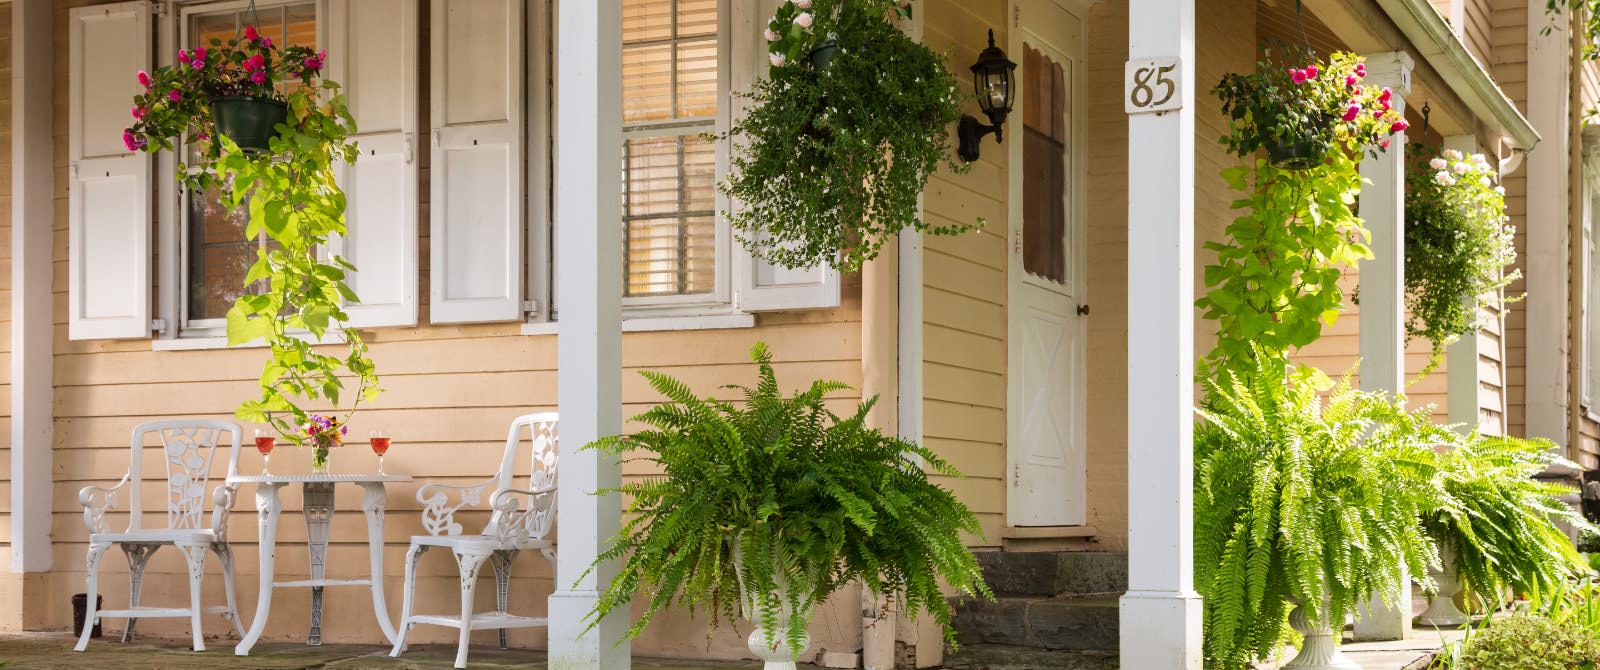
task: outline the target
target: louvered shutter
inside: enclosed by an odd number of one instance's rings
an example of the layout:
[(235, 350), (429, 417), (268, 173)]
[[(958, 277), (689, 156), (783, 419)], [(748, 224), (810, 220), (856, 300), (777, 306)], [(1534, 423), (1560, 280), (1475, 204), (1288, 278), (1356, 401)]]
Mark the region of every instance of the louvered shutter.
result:
[(432, 0), (431, 75), (430, 314), (433, 323), (450, 323), (518, 320), (522, 315), (523, 261), (523, 10), (523, 0)]
[(151, 329), (151, 236), (152, 232), (151, 155), (127, 150), (122, 138), (123, 129), (131, 124), (129, 103), (140, 90), (136, 77), (138, 71), (151, 69), (152, 33), (148, 2), (131, 2), (71, 9), (69, 23), (69, 337), (75, 340), (149, 337)]
[(357, 128), (358, 160), (353, 166), (341, 166), (338, 177), (347, 197), (347, 235), (336, 250), (359, 268), (349, 280), (361, 303), (347, 306), (351, 327), (414, 325), (417, 320), (418, 265), (418, 168), (415, 145), (418, 120), (418, 0), (332, 0), (328, 21), (330, 76), (341, 84)]
[[(741, 310), (751, 312), (829, 308), (840, 305), (840, 274), (831, 267), (790, 270), (765, 262), (736, 242), (734, 275), (737, 288), (736, 305)], [(767, 20), (777, 8), (778, 0), (756, 0), (754, 9), (737, 2), (733, 35), (732, 91), (749, 91), (756, 79), (766, 76), (768, 68), (767, 44), (761, 35)], [(749, 101), (735, 95), (730, 102), (735, 119), (742, 114)], [(729, 205), (737, 209), (740, 203), (734, 202)]]

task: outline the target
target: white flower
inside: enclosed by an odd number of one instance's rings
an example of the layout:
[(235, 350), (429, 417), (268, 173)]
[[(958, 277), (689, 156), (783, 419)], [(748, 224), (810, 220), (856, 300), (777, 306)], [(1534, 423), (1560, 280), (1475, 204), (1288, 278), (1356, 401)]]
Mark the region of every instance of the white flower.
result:
[(1448, 172), (1440, 171), (1435, 174), (1434, 179), (1435, 182), (1441, 185), (1450, 186), (1455, 183), (1455, 180)]
[(810, 9), (812, 6), (812, 0), (795, 0), (796, 6), (802, 9)]
[(1437, 157), (1430, 160), (1429, 165), (1433, 170), (1443, 170), (1447, 167), (1448, 163), (1445, 159)]
[(786, 64), (786, 56), (782, 53), (772, 53), (768, 55), (772, 66), (780, 67)]
[(808, 29), (813, 25), (814, 21), (812, 14), (809, 12), (802, 12), (794, 18), (794, 23), (802, 28)]
[(1487, 166), (1488, 164), (1486, 158), (1484, 154), (1478, 153), (1480, 154), (1473, 154), (1471, 157), (1471, 161), (1475, 164), (1481, 166)]
[(1453, 161), (1460, 160), (1462, 156), (1461, 152), (1453, 149), (1448, 149), (1443, 152), (1444, 157)]
[(1457, 162), (1452, 167), (1453, 172), (1458, 175), (1464, 175), (1470, 170), (1470, 166), (1463, 162)]
[(1505, 190), (1503, 186), (1497, 186), (1493, 189), (1498, 195), (1503, 196), (1505, 195)]
[(769, 42), (777, 42), (781, 37), (770, 27), (764, 30), (764, 38)]
[(1479, 178), (1479, 184), (1484, 188), (1489, 188), (1492, 184), (1491, 178), (1484, 176)]

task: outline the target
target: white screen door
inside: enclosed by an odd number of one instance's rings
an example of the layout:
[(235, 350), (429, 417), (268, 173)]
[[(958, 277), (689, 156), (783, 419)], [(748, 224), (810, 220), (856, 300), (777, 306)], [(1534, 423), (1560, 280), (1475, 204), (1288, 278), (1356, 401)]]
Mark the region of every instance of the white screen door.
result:
[(1008, 259), (1008, 349), (1009, 367), (1008, 452), (1008, 523), (1014, 526), (1071, 526), (1085, 523), (1085, 461), (1083, 431), (1083, 277), (1081, 257), (1081, 96), (1075, 94), (1082, 76), (1082, 21), (1050, 0), (1018, 0), (1018, 23), (1008, 51), (1018, 63), (1015, 108), (1006, 129), (1011, 168)]

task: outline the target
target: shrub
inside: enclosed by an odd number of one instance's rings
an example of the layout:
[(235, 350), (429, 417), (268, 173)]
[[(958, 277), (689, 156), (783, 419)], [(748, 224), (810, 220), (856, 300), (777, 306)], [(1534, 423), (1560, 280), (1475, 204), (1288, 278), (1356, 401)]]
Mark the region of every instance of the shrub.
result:
[(1528, 615), (1517, 615), (1498, 621), (1475, 635), (1464, 651), (1463, 662), (1468, 670), (1592, 670), (1600, 666), (1600, 637), (1576, 627), (1565, 626), (1544, 617)]

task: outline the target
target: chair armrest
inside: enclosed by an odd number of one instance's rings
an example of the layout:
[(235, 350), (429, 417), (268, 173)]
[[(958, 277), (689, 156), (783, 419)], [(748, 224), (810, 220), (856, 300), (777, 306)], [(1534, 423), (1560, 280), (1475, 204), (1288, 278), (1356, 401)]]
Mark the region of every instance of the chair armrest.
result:
[[(462, 533), (462, 527), (454, 518), (454, 513), (464, 507), (480, 505), (484, 491), (497, 481), (497, 477), (492, 477), (482, 482), (464, 486), (440, 484), (428, 484), (419, 488), (416, 495), (418, 502), (423, 505), (422, 518), (424, 528), (430, 535), (437, 536), (441, 535), (454, 536)], [(452, 494), (456, 500), (451, 505)]]
[[(492, 494), (491, 504), (496, 513), (491, 526), (500, 542), (515, 544), (523, 540), (541, 540), (547, 536), (554, 521), (557, 487), (549, 486), (531, 490), (501, 489)], [(521, 511), (518, 499), (524, 495), (529, 501), (528, 509)]]
[(84, 508), (84, 522), (91, 534), (111, 532), (105, 519), (105, 515), (108, 510), (118, 508), (118, 492), (129, 482), (129, 475), (125, 474), (123, 478), (114, 486), (107, 488), (95, 486), (86, 486), (79, 491), (79, 502)]
[(235, 502), (238, 488), (238, 484), (224, 484), (219, 486), (214, 490), (213, 497), (214, 507), (212, 515), (212, 528), (217, 542), (226, 542), (227, 524), (227, 518)]

